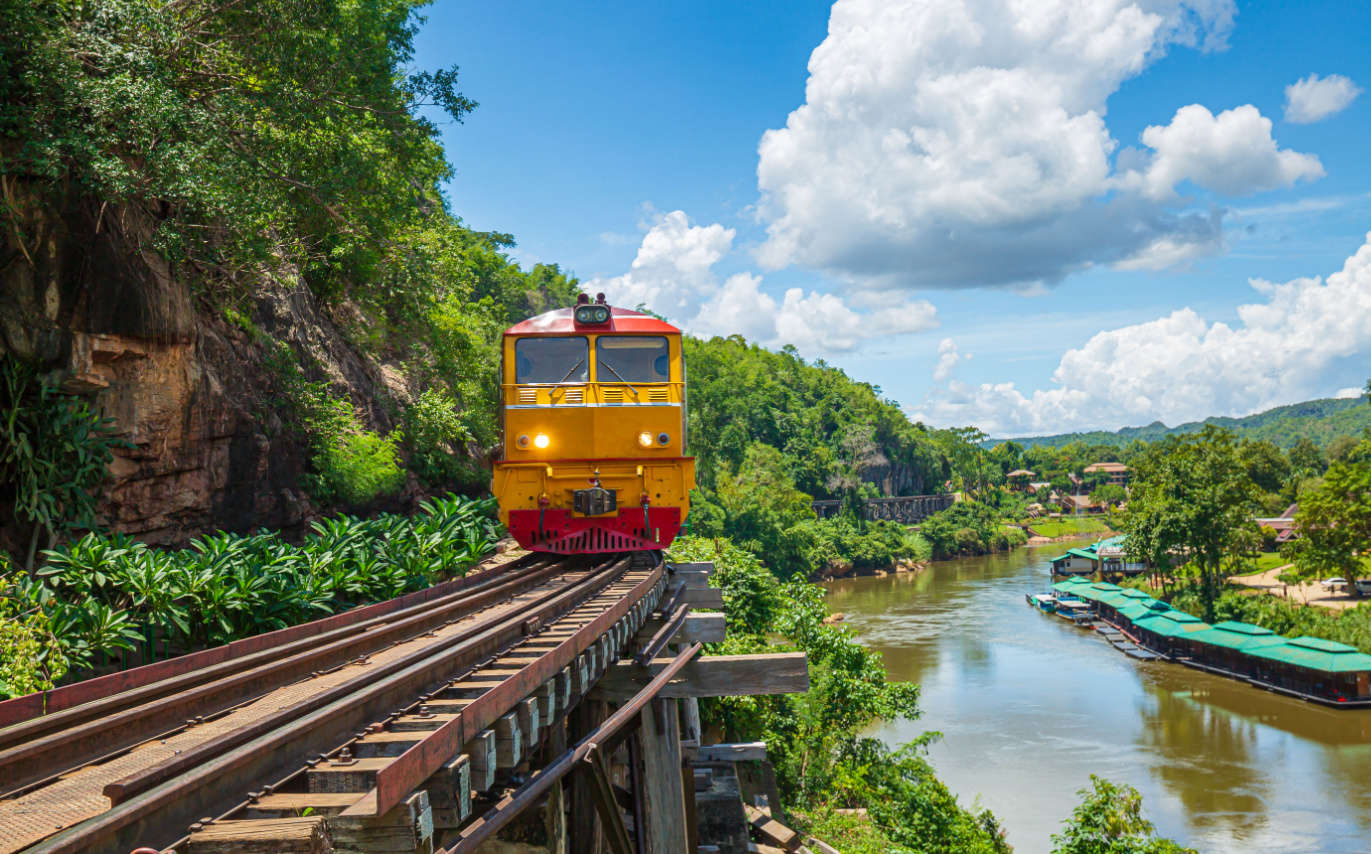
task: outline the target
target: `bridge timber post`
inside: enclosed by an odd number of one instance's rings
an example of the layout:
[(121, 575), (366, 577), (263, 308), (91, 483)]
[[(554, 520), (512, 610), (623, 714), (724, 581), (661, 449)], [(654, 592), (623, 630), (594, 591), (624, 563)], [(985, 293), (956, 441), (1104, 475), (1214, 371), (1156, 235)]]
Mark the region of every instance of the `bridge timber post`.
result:
[[(954, 502), (954, 495), (950, 494), (940, 494), (868, 499), (865, 503), (867, 518), (873, 520), (886, 520), (908, 525), (917, 524), (935, 513), (949, 508)], [(842, 502), (835, 500), (814, 501), (812, 505), (817, 517), (821, 519), (833, 518), (841, 514)]]

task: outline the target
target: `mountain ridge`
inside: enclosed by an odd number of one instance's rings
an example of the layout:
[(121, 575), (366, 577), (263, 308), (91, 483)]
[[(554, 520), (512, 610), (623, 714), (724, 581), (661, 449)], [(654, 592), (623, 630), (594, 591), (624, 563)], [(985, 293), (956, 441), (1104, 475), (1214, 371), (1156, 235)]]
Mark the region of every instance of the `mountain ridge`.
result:
[(1156, 441), (1166, 436), (1197, 432), (1206, 424), (1212, 424), (1232, 430), (1242, 438), (1271, 441), (1279, 447), (1290, 449), (1301, 437), (1307, 437), (1322, 447), (1341, 435), (1356, 435), (1371, 427), (1371, 408), (1362, 396), (1354, 398), (1323, 398), (1277, 407), (1247, 416), (1235, 417), (1215, 416), (1170, 427), (1159, 420), (1140, 427), (1127, 427), (1114, 431), (1090, 431), (1066, 433), (1047, 436), (998, 439), (987, 443), (989, 447), (1010, 441), (1026, 446), (1037, 445), (1057, 447), (1074, 442), (1084, 442), (1088, 444), (1125, 445), (1135, 440)]

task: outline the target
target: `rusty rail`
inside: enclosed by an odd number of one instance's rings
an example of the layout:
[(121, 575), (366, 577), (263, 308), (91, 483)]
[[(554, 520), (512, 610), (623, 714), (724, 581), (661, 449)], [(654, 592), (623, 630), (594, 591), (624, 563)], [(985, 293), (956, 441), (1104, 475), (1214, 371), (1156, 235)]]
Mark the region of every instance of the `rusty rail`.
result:
[(457, 716), (400, 756), (377, 775), (374, 815), (380, 815), (393, 807), (452, 756), (460, 752), (467, 740), (492, 724), (494, 720), (565, 667), (624, 616), (658, 584), (663, 571), (660, 565), (628, 594), (553, 649), (524, 666), (515, 677), (506, 680), (474, 700)]
[[(184, 828), (198, 816), (227, 814), (241, 805), (243, 793), (266, 782), (294, 776), (306, 757), (335, 750), (376, 719), (387, 719), (415, 704), (424, 692), (444, 683), (526, 637), (530, 618), (544, 626), (597, 596), (632, 569), (630, 559), (625, 558), (588, 573), (587, 577), (545, 597), (532, 607), (480, 621), (481, 631), (462, 633), (466, 639), (436, 653), (429, 647), (426, 657), (384, 678), (356, 688), (352, 693), (306, 715), (293, 714), (288, 722), (174, 776), (162, 775), (145, 781), (150, 788), (128, 780), (129, 791), (140, 790), (109, 810), (65, 830), (26, 850), (26, 854), (72, 854), (83, 851), (99, 854), (121, 854), (141, 844), (169, 845), (179, 838)], [(632, 607), (625, 596), (608, 610)], [(654, 583), (663, 570), (660, 565), (649, 574)]]
[(483, 584), (536, 561), (533, 554), (505, 564), (492, 567), (393, 599), (356, 608), (306, 623), (254, 636), (200, 651), (59, 687), (51, 690), (0, 701), (0, 737), (6, 732), (4, 728), (111, 697), (218, 665), (237, 661), (260, 652), (280, 649), (289, 644), (350, 628), (352, 632), (362, 631), (377, 620)]
[[(30, 721), (0, 733), (11, 746), (0, 751), (0, 790), (19, 789), (181, 728), (182, 722), (197, 716), (218, 713), (274, 689), (319, 672), (326, 672), (359, 657), (420, 634), (449, 620), (468, 615), (565, 571), (564, 566), (532, 564), (503, 579), (496, 579), (474, 591), (467, 590), (417, 608), (417, 613), (382, 618), (356, 625), (342, 638), (329, 642), (327, 636), (308, 639), (280, 650), (262, 652), (243, 658), (259, 662), (256, 666), (204, 684), (199, 673), (168, 681), (179, 684), (182, 679), (199, 682), (186, 690), (168, 694), (163, 682), (137, 691), (145, 702), (129, 709), (122, 696)], [(66, 730), (53, 730), (72, 718), (77, 722)], [(15, 745), (15, 740), (26, 733), (29, 739)]]
[(460, 840), (452, 847), (434, 854), (469, 854), (511, 821), (524, 809), (537, 801), (554, 783), (588, 762), (592, 773), (599, 757), (611, 751), (621, 733), (661, 691), (694, 657), (703, 646), (697, 641), (677, 655), (645, 688), (607, 720), (569, 750), (535, 774), (529, 782), (497, 803), (491, 810), (461, 831)]

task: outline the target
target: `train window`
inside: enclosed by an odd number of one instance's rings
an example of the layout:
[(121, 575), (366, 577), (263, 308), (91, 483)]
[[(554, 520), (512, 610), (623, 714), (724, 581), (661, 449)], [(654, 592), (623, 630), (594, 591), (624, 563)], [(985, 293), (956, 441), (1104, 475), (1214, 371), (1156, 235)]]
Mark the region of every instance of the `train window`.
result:
[(516, 370), (516, 384), (554, 384), (564, 382), (588, 382), (589, 360), (589, 349), (587, 337), (570, 337), (522, 338), (515, 343)]
[(636, 382), (651, 383), (670, 381), (670, 362), (668, 344), (666, 337), (650, 336), (598, 336), (596, 344), (598, 366), (597, 381), (603, 383), (619, 381), (630, 383)]

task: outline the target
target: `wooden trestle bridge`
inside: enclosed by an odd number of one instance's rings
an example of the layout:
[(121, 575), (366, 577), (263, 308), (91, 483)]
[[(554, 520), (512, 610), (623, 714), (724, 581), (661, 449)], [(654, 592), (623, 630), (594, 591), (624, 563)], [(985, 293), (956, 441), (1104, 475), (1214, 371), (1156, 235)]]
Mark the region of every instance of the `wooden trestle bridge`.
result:
[[(747, 854), (748, 828), (795, 851), (800, 845), (741, 795), (727, 763), (710, 770), (709, 761), (763, 747), (701, 746), (696, 697), (807, 691), (807, 665), (803, 653), (701, 657), (701, 643), (723, 641), (726, 629), (722, 606), (721, 592), (707, 585), (711, 564), (663, 564), (650, 552), (608, 556), (501, 558), (459, 580), (322, 620), (0, 704), (0, 854), (466, 854), (516, 828), (541, 827), (547, 851), (625, 854), (696, 854), (697, 846), (715, 846), (723, 854)], [(721, 786), (743, 829), (726, 838), (696, 811)]]
[[(905, 524), (915, 524), (942, 510), (951, 507), (955, 499), (954, 494), (942, 494), (869, 499), (865, 501), (866, 518), (874, 520), (887, 520)], [(820, 519), (838, 516), (842, 509), (842, 502), (836, 500), (814, 501), (812, 506)]]

